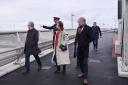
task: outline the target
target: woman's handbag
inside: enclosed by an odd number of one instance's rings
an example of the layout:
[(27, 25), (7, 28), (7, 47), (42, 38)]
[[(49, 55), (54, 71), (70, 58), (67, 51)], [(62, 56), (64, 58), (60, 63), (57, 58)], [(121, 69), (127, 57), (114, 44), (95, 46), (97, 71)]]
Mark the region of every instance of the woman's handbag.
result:
[(67, 45), (63, 45), (62, 42), (62, 35), (61, 33), (61, 38), (60, 43), (61, 43), (59, 47), (62, 51), (66, 51), (67, 49)]
[(67, 45), (65, 45), (61, 44), (60, 47), (60, 48), (62, 51), (66, 51), (67, 49)]

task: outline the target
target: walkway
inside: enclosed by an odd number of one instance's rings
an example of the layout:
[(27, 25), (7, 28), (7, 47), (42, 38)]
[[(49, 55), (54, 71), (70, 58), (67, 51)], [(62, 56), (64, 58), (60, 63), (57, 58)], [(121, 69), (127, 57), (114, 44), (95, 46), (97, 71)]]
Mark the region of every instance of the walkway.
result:
[[(53, 73), (55, 69), (51, 62), (51, 59), (52, 53), (42, 58), (42, 62), (44, 66), (43, 70), (39, 72), (37, 72), (37, 65), (34, 61), (31, 65), (31, 73), (27, 75), (23, 75), (21, 74), (24, 69), (25, 68), (21, 68), (7, 75), (0, 78), (0, 85), (81, 85), (80, 82), (80, 81), (77, 77), (78, 72), (79, 74), (79, 69), (76, 69), (76, 61), (73, 57), (73, 44), (72, 44), (69, 46), (70, 50), (71, 66), (70, 64), (67, 69), (67, 74), (55, 74)], [(116, 59), (113, 59), (112, 56), (112, 36), (115, 34), (113, 33), (105, 33), (101, 39), (99, 41), (99, 49), (97, 53), (92, 49), (92, 45), (91, 43), (90, 51), (89, 68), (89, 85), (128, 85), (128, 79), (123, 78), (119, 78), (117, 72), (117, 68)]]

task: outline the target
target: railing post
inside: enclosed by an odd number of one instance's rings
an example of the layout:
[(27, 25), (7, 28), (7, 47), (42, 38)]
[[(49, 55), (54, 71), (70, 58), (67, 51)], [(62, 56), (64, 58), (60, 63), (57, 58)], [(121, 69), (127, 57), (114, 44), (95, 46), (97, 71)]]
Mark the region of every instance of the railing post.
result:
[[(17, 55), (18, 53), (16, 61), (14, 64), (22, 65), (20, 64), (22, 64), (21, 61), (23, 54), (23, 49), (17, 49), (16, 51)], [(20, 46), (22, 45), (20, 37), (18, 32), (16, 33), (17, 41), (17, 45)]]

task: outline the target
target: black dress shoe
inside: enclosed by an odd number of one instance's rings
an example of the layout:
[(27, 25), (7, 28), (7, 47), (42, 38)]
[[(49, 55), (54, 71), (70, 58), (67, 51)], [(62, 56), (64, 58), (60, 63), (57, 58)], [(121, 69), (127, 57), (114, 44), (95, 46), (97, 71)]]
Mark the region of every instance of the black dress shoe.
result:
[(60, 73), (60, 70), (57, 70), (54, 72), (55, 74)]
[(37, 70), (40, 71), (42, 70), (42, 66), (40, 66), (40, 68), (39, 66)]
[(85, 76), (83, 74), (79, 74), (77, 77), (79, 78), (83, 78)]
[(83, 83), (83, 85), (89, 85), (87, 83)]
[(21, 74), (25, 75), (30, 73), (28, 70), (24, 72)]
[(63, 70), (62, 73), (65, 74), (66, 72), (66, 70)]

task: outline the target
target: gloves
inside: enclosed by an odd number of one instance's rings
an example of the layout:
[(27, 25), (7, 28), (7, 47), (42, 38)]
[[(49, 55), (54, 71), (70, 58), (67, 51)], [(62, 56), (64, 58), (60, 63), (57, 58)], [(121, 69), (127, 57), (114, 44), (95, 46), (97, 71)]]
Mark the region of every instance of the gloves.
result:
[(48, 27), (44, 25), (41, 27), (45, 28)]

